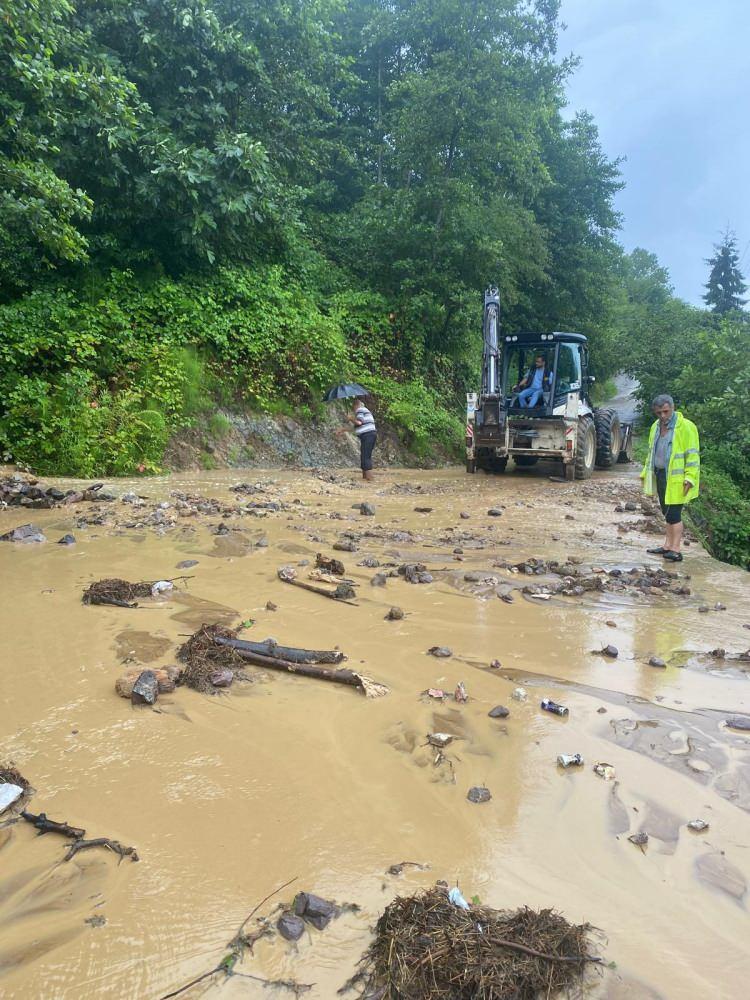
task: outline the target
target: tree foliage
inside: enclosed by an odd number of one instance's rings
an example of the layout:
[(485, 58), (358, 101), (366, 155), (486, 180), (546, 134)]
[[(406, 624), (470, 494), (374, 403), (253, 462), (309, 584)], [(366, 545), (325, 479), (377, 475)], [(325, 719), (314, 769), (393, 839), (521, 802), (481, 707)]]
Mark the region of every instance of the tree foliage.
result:
[(705, 262), (710, 265), (710, 272), (703, 300), (713, 312), (722, 315), (742, 308), (748, 301), (741, 297), (747, 289), (743, 275), (740, 270), (736, 236), (727, 229), (720, 243), (714, 246), (715, 254)]

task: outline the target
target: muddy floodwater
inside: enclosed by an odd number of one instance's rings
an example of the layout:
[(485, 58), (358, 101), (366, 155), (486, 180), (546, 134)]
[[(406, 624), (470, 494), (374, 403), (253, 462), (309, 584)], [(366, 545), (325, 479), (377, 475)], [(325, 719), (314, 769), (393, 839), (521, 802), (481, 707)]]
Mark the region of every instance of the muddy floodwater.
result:
[[(0, 534), (30, 520), (47, 535), (45, 543), (0, 542), (0, 633), (1, 639), (0, 766), (12, 762), (36, 790), (27, 807), (138, 849), (137, 864), (98, 848), (64, 862), (65, 840), (37, 832), (9, 811), (0, 816), (0, 995), (9, 998), (160, 998), (218, 964), (247, 913), (281, 883), (297, 880), (258, 912), (260, 917), (302, 889), (357, 907), (293, 944), (276, 935), (261, 939), (236, 970), (244, 974), (314, 985), (305, 997), (333, 1000), (369, 941), (374, 922), (390, 899), (443, 879), (495, 908), (556, 907), (569, 921), (592, 923), (599, 952), (612, 967), (590, 976), (591, 997), (746, 998), (750, 979), (750, 733), (725, 725), (730, 716), (750, 716), (750, 590), (746, 573), (715, 561), (693, 542), (670, 587), (626, 587), (629, 569), (664, 565), (644, 550), (659, 541), (641, 510), (614, 510), (638, 501), (638, 477), (631, 468), (596, 474), (589, 483), (555, 483), (541, 467), (498, 477), (467, 476), (460, 470), (382, 472), (366, 487), (351, 473), (223, 471), (108, 484), (118, 499), (46, 510), (0, 510)], [(355, 689), (253, 667), (227, 691), (211, 696), (180, 686), (151, 707), (135, 707), (115, 693), (115, 679), (129, 667), (173, 665), (179, 645), (203, 623), (243, 623), (242, 637), (345, 652), (348, 666), (388, 686), (387, 696), (370, 700)], [(83, 605), (81, 590), (98, 579), (156, 580), (188, 574), (173, 594), (128, 608)], [(276, 570), (290, 564), (305, 581), (319, 552), (340, 558), (357, 591), (353, 604), (338, 603), (280, 581)], [(533, 558), (587, 567), (608, 582), (602, 590), (557, 594), (546, 572), (512, 568)], [(203, 980), (183, 997), (294, 996), (244, 976)], [(389, 571), (404, 563), (423, 563), (432, 582), (414, 583)], [(539, 709), (545, 696), (570, 708), (563, 719)], [(466, 792), (477, 785), (490, 789), (491, 801), (472, 805)], [(455, 737), (440, 754), (426, 740), (435, 731)], [(584, 767), (558, 768), (559, 753), (583, 755)], [(598, 761), (613, 766), (612, 781), (593, 773)], [(456, 703), (451, 693), (462, 680), (470, 700)], [(386, 873), (405, 860), (429, 867)], [(422, 694), (432, 687), (451, 694), (444, 702)], [(185, 495), (219, 500), (203, 510)], [(650, 836), (643, 849), (627, 839), (641, 831)], [(509, 708), (507, 719), (487, 716), (497, 704)], [(394, 604), (405, 611), (402, 621), (384, 617)], [(710, 824), (702, 833), (686, 827), (695, 818)], [(429, 655), (433, 646), (450, 647), (450, 657)], [(617, 659), (593, 652), (616, 645)], [(129, 489), (147, 500), (123, 503)], [(374, 517), (352, 505), (372, 502)], [(76, 544), (55, 544), (68, 531)], [(354, 551), (333, 550), (343, 539)]]

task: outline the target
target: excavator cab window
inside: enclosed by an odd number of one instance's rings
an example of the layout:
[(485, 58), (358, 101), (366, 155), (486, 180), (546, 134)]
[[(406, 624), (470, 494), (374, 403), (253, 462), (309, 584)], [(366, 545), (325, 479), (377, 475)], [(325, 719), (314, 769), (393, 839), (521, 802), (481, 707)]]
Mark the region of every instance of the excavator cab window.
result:
[[(504, 379), (503, 390), (509, 407), (517, 406), (517, 392), (513, 390), (529, 373), (535, 366), (535, 360), (538, 355), (545, 358), (545, 369), (547, 373), (554, 371), (554, 361), (555, 349), (550, 345), (515, 345), (506, 349), (504, 372)], [(544, 396), (544, 403), (549, 402), (549, 392), (545, 391)]]
[(555, 387), (555, 397), (576, 391), (580, 391), (582, 387), (582, 378), (580, 348), (578, 344), (560, 343), (559, 348), (557, 367), (557, 375)]

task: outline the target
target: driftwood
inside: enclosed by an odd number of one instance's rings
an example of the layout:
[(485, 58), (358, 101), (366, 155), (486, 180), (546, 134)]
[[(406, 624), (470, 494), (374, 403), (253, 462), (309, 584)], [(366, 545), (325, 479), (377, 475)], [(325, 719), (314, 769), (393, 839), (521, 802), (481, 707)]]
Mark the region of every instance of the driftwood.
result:
[(340, 603), (346, 603), (355, 606), (359, 606), (349, 598), (355, 597), (355, 591), (351, 584), (345, 581), (339, 582), (335, 590), (331, 591), (296, 579), (296, 572), (294, 567), (286, 566), (279, 569), (277, 575), (281, 581), (334, 600)]
[(296, 664), (309, 663), (327, 663), (338, 664), (345, 659), (344, 654), (337, 650), (310, 650), (294, 647), (288, 647), (277, 644), (273, 639), (267, 639), (262, 642), (256, 642), (215, 636), (214, 641), (219, 644), (228, 646), (239, 651), (245, 651), (255, 653)]
[(44, 812), (36, 815), (24, 810), (21, 813), (22, 818), (34, 826), (39, 831), (39, 835), (51, 832), (60, 834), (65, 837), (71, 838), (72, 842), (63, 860), (67, 861), (74, 857), (79, 851), (95, 847), (104, 847), (119, 855), (120, 861), (126, 856), (130, 856), (132, 861), (138, 861), (139, 857), (135, 848), (122, 845), (117, 841), (106, 838), (84, 839), (86, 830), (69, 825), (67, 821), (61, 822), (50, 820)]
[[(369, 697), (379, 697), (389, 692), (386, 686), (373, 681), (369, 678), (347, 668), (334, 669), (309, 663), (295, 663), (290, 661), (268, 656), (245, 649), (239, 648), (231, 644), (237, 655), (250, 662), (267, 668), (355, 687), (362, 691)], [(213, 640), (220, 644), (226, 644), (226, 640), (217, 637)]]
[(21, 814), (24, 819), (31, 824), (38, 830), (40, 835), (50, 832), (58, 833), (64, 836), (75, 840), (82, 839), (85, 835), (85, 829), (77, 828), (70, 826), (66, 821), (62, 822), (55, 821), (48, 819), (45, 813), (35, 815), (23, 809)]

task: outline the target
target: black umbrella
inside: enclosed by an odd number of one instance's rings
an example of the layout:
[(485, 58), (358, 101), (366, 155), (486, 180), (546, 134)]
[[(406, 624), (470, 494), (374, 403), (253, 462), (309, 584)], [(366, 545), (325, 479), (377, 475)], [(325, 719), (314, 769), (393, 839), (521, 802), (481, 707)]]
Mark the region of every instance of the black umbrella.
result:
[(355, 383), (344, 383), (333, 386), (324, 396), (322, 401), (329, 402), (351, 398), (364, 397), (369, 395), (369, 391), (359, 384)]

